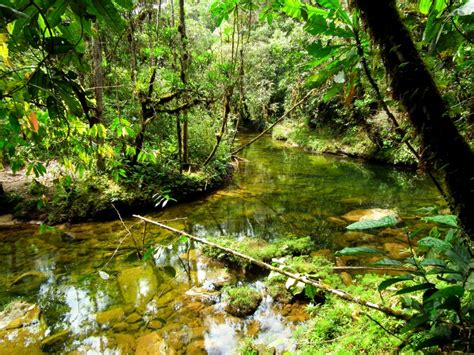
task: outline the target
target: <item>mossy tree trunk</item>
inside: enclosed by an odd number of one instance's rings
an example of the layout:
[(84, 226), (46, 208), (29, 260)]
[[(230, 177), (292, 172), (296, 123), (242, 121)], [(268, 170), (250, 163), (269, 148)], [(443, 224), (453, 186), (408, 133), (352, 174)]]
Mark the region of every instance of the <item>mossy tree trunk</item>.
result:
[(355, 5), (361, 11), (362, 17), (374, 40), (380, 45), (386, 68), (391, 78), (391, 85), (394, 93), (404, 106), (408, 113), (409, 118), (421, 140), (424, 162), (442, 170), (450, 196), (450, 206), (459, 216), (462, 226), (472, 239), (474, 239), (474, 154), (456, 128), (438, 89), (431, 75), (424, 64), (413, 42), (407, 29), (404, 25), (396, 8), (395, 0), (374, 1), (368, 0), (354, 0)]

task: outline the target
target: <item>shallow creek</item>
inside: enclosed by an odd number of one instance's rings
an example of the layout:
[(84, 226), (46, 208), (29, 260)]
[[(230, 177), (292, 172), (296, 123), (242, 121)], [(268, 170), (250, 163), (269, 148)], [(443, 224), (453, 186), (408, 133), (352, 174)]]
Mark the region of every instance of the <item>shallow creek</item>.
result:
[[(37, 225), (19, 224), (0, 228), (0, 307), (20, 299), (39, 306), (21, 311), (26, 327), (0, 326), (0, 353), (39, 353), (43, 351), (66, 353), (152, 353), (159, 348), (163, 353), (222, 354), (235, 353), (244, 337), (253, 337), (257, 343), (273, 346), (278, 352), (294, 349), (295, 343), (291, 336), (292, 330), (306, 318), (303, 304), (281, 305), (274, 303), (267, 295), (253, 315), (243, 318), (233, 317), (224, 311), (218, 290), (223, 284), (237, 280), (263, 290), (264, 286), (257, 276), (233, 272), (202, 255), (193, 244), (176, 242), (179, 238), (149, 225), (144, 234), (142, 222), (128, 218), (124, 223), (131, 228), (137, 243), (154, 247), (155, 253), (147, 255), (148, 261), (144, 263), (137, 260), (133, 242), (120, 221), (58, 226), (58, 230), (40, 234)], [(246, 149), (229, 185), (197, 201), (160, 209), (147, 216), (201, 237), (225, 235), (239, 238), (246, 236), (275, 240), (289, 233), (311, 237), (317, 245), (316, 251), (328, 255), (346, 245), (374, 245), (392, 253), (399, 253), (404, 243), (395, 238), (397, 229), (384, 230), (385, 237), (375, 234), (367, 241), (346, 233), (340, 216), (357, 209), (380, 208), (396, 209), (403, 221), (402, 227), (417, 223), (413, 218), (418, 208), (442, 203), (431, 184), (414, 173), (338, 157), (312, 155), (265, 138)]]

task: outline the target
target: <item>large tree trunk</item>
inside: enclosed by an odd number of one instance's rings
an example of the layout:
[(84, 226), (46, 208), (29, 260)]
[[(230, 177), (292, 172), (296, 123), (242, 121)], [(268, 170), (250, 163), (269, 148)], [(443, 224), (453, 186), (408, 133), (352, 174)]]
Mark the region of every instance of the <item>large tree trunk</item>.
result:
[[(178, 28), (180, 34), (181, 44), (181, 56), (180, 60), (181, 64), (181, 68), (180, 77), (183, 84), (185, 87), (187, 84), (187, 76), (189, 60), (189, 55), (188, 48), (187, 44), (188, 40), (186, 32), (184, 0), (179, 0), (179, 18), (180, 22)], [(184, 113), (183, 118), (182, 147), (182, 163), (184, 168), (186, 168), (188, 164), (188, 116)]]
[(386, 68), (392, 79), (391, 85), (396, 96), (402, 103), (407, 111), (411, 121), (421, 139), (423, 155), (425, 161), (444, 172), (445, 180), (450, 196), (450, 206), (459, 216), (462, 226), (472, 239), (474, 239), (474, 154), (456, 128), (449, 114), (448, 109), (441, 96), (432, 77), (425, 66), (412, 40), (408, 31), (402, 22), (396, 7), (395, 0), (372, 1), (368, 0), (354, 0), (356, 5), (361, 11), (363, 20), (371, 32), (373, 39), (380, 45)]

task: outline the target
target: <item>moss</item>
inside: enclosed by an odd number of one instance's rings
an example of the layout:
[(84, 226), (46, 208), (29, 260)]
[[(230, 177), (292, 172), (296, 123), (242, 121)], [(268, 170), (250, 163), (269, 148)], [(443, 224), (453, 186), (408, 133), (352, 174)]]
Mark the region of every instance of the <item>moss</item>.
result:
[[(319, 127), (316, 129), (311, 129), (305, 124), (303, 120), (298, 121), (286, 122), (275, 127), (272, 132), (273, 139), (287, 141), (290, 145), (297, 146), (317, 154), (327, 153), (332, 154), (345, 155), (383, 162), (397, 165), (410, 166), (416, 164), (414, 157), (408, 150), (404, 144), (395, 144), (389, 133), (384, 134), (386, 141), (384, 141), (384, 146), (380, 149), (372, 142), (364, 129), (356, 126), (352, 126), (342, 131), (340, 131), (325, 127)], [(378, 121), (373, 124), (380, 125)]]
[[(329, 297), (324, 305), (311, 306), (307, 309), (314, 316), (311, 320), (298, 328), (294, 335), (298, 343), (299, 354), (336, 353), (343, 352), (350, 348), (352, 352), (376, 353), (385, 352), (389, 349), (394, 349), (400, 342), (397, 338), (390, 336), (377, 324), (364, 314), (368, 314), (386, 328), (390, 329), (396, 333), (402, 322), (385, 316), (379, 312), (348, 303), (335, 297)], [(343, 289), (351, 294), (372, 302), (380, 302), (379, 295), (373, 291), (384, 277), (373, 275), (356, 276), (354, 284)], [(336, 337), (338, 341), (333, 341)]]
[(246, 285), (246, 286), (224, 288), (225, 295), (224, 293), (225, 310), (229, 313), (235, 316), (240, 317), (249, 315), (255, 312), (262, 300), (262, 296), (257, 290)]
[[(289, 255), (300, 255), (309, 254), (314, 248), (314, 243), (310, 237), (297, 237), (293, 235), (289, 235), (275, 241), (269, 242), (260, 238), (255, 238), (245, 237), (241, 239), (218, 237), (209, 237), (208, 239), (218, 244), (237, 251), (261, 261), (270, 262), (273, 258), (277, 258)], [(202, 246), (203, 250), (205, 254), (221, 261), (246, 267), (249, 263), (243, 259), (221, 251), (221, 250), (207, 246)]]

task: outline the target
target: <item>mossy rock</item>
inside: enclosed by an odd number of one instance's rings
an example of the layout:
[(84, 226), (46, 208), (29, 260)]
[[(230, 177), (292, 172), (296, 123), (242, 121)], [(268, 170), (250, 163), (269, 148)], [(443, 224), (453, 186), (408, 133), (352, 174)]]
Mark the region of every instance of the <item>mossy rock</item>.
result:
[(27, 295), (38, 290), (44, 282), (46, 282), (48, 278), (46, 274), (36, 271), (31, 271), (23, 274), (18, 277), (13, 281), (8, 289), (9, 292), (22, 295)]
[[(274, 258), (278, 258), (291, 255), (308, 255), (314, 250), (315, 245), (310, 236), (300, 237), (292, 235), (285, 236), (287, 237), (270, 242), (260, 238), (247, 237), (240, 239), (220, 237), (214, 238), (207, 238), (218, 244), (237, 251), (261, 261), (269, 262)], [(244, 267), (249, 264), (246, 260), (224, 252), (220, 249), (204, 246), (203, 251), (206, 255), (231, 264), (239, 265)]]
[(225, 310), (230, 314), (237, 317), (242, 317), (247, 316), (253, 314), (260, 304), (262, 300), (262, 297), (259, 291), (249, 286), (240, 286), (242, 287), (227, 288), (224, 296)]

